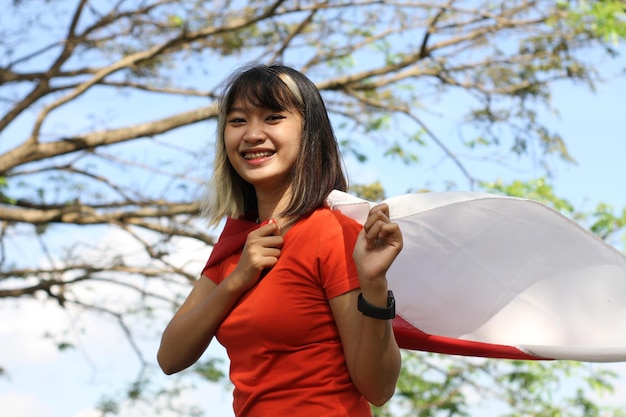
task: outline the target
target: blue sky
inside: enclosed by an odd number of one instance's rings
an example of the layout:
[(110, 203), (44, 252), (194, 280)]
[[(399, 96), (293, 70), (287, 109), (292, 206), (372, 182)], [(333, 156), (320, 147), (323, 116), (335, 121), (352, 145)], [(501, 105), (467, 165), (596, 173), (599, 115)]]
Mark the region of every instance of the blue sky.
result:
[[(62, 311), (52, 304), (33, 301), (4, 301), (0, 306), (3, 322), (0, 328), (0, 356), (3, 364), (10, 365), (10, 375), (0, 377), (0, 401), (3, 417), (95, 417), (91, 408), (102, 392), (124, 380), (130, 380), (136, 375), (136, 360), (116, 326)], [(559, 85), (554, 94), (554, 106), (560, 110), (560, 117), (546, 116), (554, 129), (561, 132), (577, 165), (556, 163), (554, 182), (556, 193), (582, 208), (592, 209), (600, 200), (617, 208), (626, 207), (626, 135), (624, 127), (626, 120), (626, 77), (600, 86), (595, 94), (567, 85)], [(401, 194), (412, 186), (412, 178), (420, 182), (423, 176), (429, 176), (435, 188), (439, 179), (457, 178), (459, 188), (463, 188), (463, 177), (451, 163), (443, 162), (440, 150), (430, 143), (419, 167), (404, 166), (395, 161), (373, 157), (369, 163), (361, 165), (347, 158), (350, 176), (354, 182), (364, 183), (380, 179), (390, 196)], [(220, 387), (199, 383), (199, 388), (193, 399), (206, 406), (207, 415), (230, 416), (230, 393)], [(59, 353), (50, 341), (42, 338), (45, 332), (54, 330), (81, 333), (82, 347), (65, 353)], [(481, 167), (481, 176), (492, 179), (535, 178), (543, 174), (539, 168), (526, 168), (522, 173), (499, 166)], [(616, 394), (601, 400), (607, 403), (626, 405), (626, 364), (603, 365), (621, 372)], [(438, 135), (457, 135), (452, 125), (448, 130), (443, 123)], [(215, 344), (206, 355), (224, 356), (222, 349)], [(155, 351), (158, 340), (146, 341), (147, 350)], [(165, 377), (154, 372), (154, 381), (162, 381)], [(185, 248), (191, 255), (200, 248)], [(59, 325), (70, 322), (73, 326)], [(105, 238), (115, 240), (113, 235)]]

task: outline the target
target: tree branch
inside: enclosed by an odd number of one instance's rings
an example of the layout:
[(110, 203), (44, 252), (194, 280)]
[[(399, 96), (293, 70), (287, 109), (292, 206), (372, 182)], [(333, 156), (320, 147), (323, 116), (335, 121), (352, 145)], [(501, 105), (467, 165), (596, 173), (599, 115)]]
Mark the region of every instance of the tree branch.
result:
[(35, 161), (47, 159), (83, 150), (90, 150), (100, 147), (132, 140), (137, 138), (154, 136), (184, 126), (217, 117), (217, 104), (208, 106), (150, 122), (127, 127), (90, 133), (85, 135), (65, 138), (57, 141), (41, 143), (25, 143), (5, 153), (0, 155), (0, 175), (6, 173), (13, 167)]

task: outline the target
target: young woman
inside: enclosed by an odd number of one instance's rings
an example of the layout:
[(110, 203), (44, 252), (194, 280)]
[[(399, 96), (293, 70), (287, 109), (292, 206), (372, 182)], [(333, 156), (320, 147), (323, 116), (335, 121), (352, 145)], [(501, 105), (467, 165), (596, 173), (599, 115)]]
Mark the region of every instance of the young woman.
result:
[(322, 99), (315, 85), (302, 74), (288, 67), (258, 65), (235, 74), (221, 99), (213, 190), (205, 211), (214, 225), (227, 215), (227, 223), (200, 278), (163, 333), (157, 361), (167, 375), (183, 370), (198, 360), (214, 336), (225, 346), (231, 361), (230, 378), (234, 385), (234, 410), (237, 417), (252, 416), (371, 416), (369, 403), (382, 406), (393, 394), (400, 369), (400, 353), (392, 331), (393, 298), (387, 287), (386, 272), (402, 248), (402, 236), (397, 224), (390, 222), (387, 205), (379, 205), (372, 209), (364, 226), (324, 206), (325, 197), (334, 189), (345, 191), (347, 187), (336, 139)]

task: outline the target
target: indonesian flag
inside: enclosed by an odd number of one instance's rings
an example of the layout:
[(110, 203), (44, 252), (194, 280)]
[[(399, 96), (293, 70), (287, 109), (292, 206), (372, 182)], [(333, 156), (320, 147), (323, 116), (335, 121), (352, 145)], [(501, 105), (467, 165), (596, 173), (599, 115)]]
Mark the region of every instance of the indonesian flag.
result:
[[(561, 214), (535, 201), (483, 193), (463, 192), (438, 192), (401, 195), (387, 200), (392, 221), (398, 223), (403, 233), (404, 248), (388, 272), (389, 287), (395, 292), (397, 316), (393, 323), (396, 338), (401, 348), (460, 355), (518, 359), (562, 359), (599, 362), (626, 361), (626, 256)], [(374, 204), (334, 190), (327, 199), (328, 206), (341, 211), (362, 224)]]

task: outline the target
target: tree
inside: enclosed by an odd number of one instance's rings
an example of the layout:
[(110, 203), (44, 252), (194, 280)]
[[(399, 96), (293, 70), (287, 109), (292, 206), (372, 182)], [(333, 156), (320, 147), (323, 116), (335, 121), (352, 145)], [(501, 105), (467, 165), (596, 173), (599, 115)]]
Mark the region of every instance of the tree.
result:
[[(209, 176), (216, 108), (221, 83), (231, 69), (247, 61), (280, 61), (304, 71), (316, 82), (326, 99), (346, 156), (364, 161), (369, 157), (361, 151), (362, 141), (373, 141), (383, 153), (409, 163), (418, 160), (421, 145), (433, 144), (454, 161), (467, 180), (466, 188), (482, 188), (493, 178), (476, 178), (428, 120), (431, 106), (441, 97), (456, 95), (468, 101), (468, 111), (460, 126), (468, 149), (476, 155), (532, 158), (543, 164), (548, 175), (552, 158), (571, 160), (564, 139), (543, 125), (537, 112), (550, 106), (551, 85), (563, 79), (592, 88), (601, 79), (593, 64), (598, 56), (618, 56), (617, 42), (626, 35), (623, 2), (617, 0), (593, 1), (433, 1), (429, 2), (290, 0), (236, 2), (232, 1), (119, 0), (115, 4), (99, 1), (56, 2), (15, 0), (4, 8), (0, 30), (0, 295), (4, 300), (31, 298), (56, 301), (60, 308), (111, 318), (123, 329), (139, 360), (139, 375), (128, 395), (140, 399), (146, 370), (154, 366), (141, 341), (154, 336), (137, 330), (152, 322), (157, 329), (188, 290), (215, 239), (197, 216), (203, 185)], [(606, 209), (600, 233), (607, 237), (624, 227), (624, 217)], [(212, 379), (221, 377), (209, 361), (198, 368)], [(62, 335), (54, 336), (60, 348), (72, 346)], [(111, 299), (100, 296), (109, 290), (121, 295)], [(182, 248), (192, 248), (198, 252), (181, 257)]]

